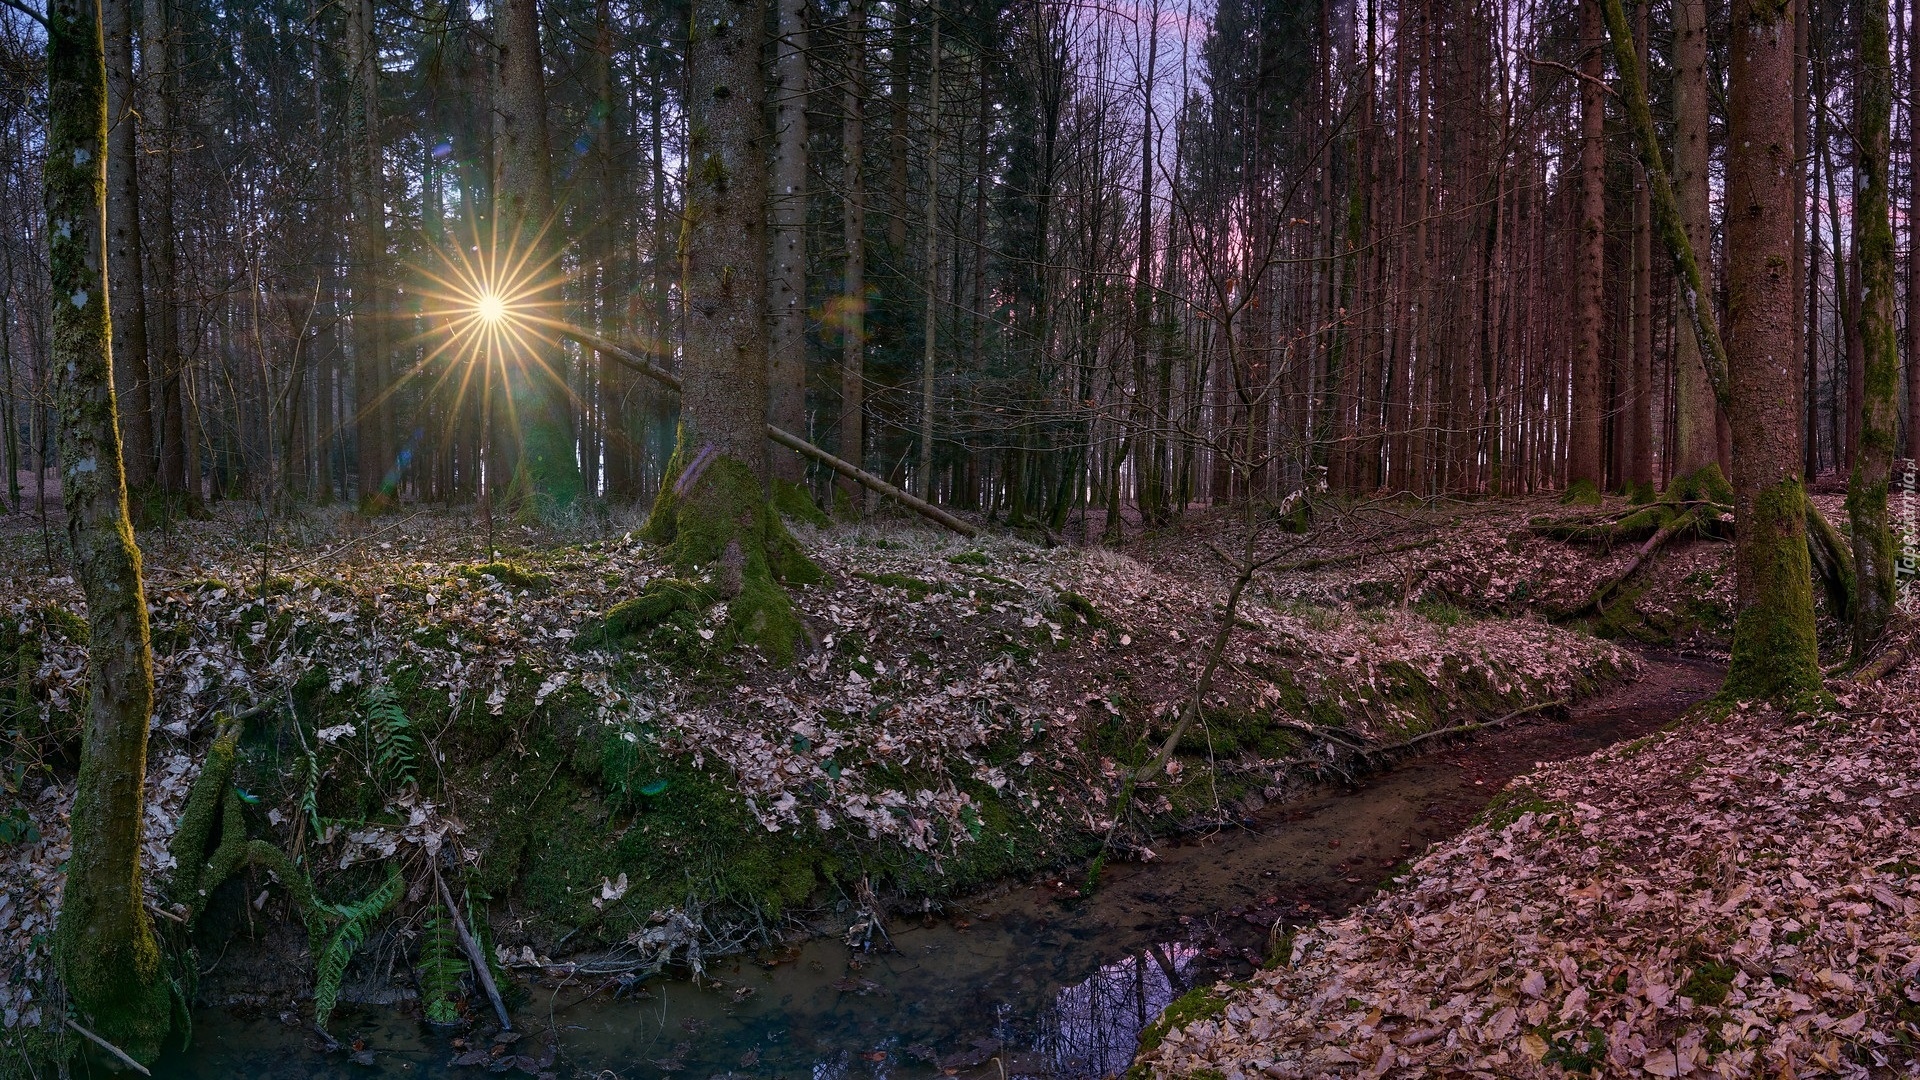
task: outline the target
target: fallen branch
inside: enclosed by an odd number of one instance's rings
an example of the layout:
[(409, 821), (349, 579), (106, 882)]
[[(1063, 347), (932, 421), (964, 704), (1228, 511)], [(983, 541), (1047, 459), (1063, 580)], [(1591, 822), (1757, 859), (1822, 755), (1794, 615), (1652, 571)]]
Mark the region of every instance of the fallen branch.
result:
[[(899, 503), (952, 531), (970, 538), (978, 535), (979, 529), (963, 520), (819, 448), (799, 437), (768, 423), (766, 430), (770, 440), (788, 449), (819, 462), (833, 471)], [(562, 335), (659, 383), (678, 393), (683, 389), (679, 378), (639, 355), (593, 334), (569, 327), (558, 330)]]
[(500, 1020), (503, 1030), (512, 1030), (511, 1020), (492, 976), (486, 956), (470, 933), (450, 890), (439, 872), (438, 862), (435, 858), (430, 864), (435, 883), (449, 914), (458, 939), (468, 955), (478, 981), (490, 1000)]
[(1856, 671), (1849, 677), (1852, 682), (1859, 684), (1866, 684), (1878, 681), (1890, 674), (1907, 660), (1910, 654), (1910, 644), (1901, 644), (1887, 649), (1873, 660)]
[(1522, 717), (1569, 704), (1563, 699), (1554, 699), (1516, 710), (1493, 720), (1463, 724), (1435, 730), (1392, 744), (1371, 748), (1366, 752), (1371, 755), (1382, 756), (1410, 749), (1430, 740), (1447, 736), (1471, 733), (1496, 728)]
[(1565, 614), (1563, 618), (1577, 617), (1589, 611), (1604, 612), (1605, 603), (1612, 593), (1626, 583), (1648, 564), (1656, 553), (1688, 527), (1695, 524), (1699, 513), (1698, 509), (1690, 509), (1673, 517), (1650, 537), (1619, 572), (1601, 583), (1581, 606)]
[(70, 1018), (65, 1023), (75, 1031), (114, 1056), (133, 1070), (144, 1076), (151, 1076), (149, 1070), (119, 1048)]

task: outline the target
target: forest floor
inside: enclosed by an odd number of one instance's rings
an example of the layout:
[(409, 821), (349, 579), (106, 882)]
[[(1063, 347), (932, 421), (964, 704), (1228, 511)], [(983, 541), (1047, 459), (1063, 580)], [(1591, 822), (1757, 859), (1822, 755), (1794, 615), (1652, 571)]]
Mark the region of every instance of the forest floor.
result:
[[(1202, 544), (1237, 551), (1244, 523), (1211, 511), (1117, 549), (1038, 545), (1002, 535), (971, 541), (902, 522), (795, 529), (827, 580), (792, 593), (813, 644), (790, 668), (721, 645), (723, 611), (690, 606), (634, 637), (609, 633), (604, 613), (672, 572), (622, 515), (589, 516), (564, 530), (501, 524), (493, 557), (472, 513), (426, 509), (371, 521), (338, 509), (271, 521), (240, 505), (143, 535), (159, 682), (149, 778), (148, 889), (164, 904), (170, 834), (219, 714), (267, 707), (250, 725), (236, 782), (252, 799), (248, 828), (300, 857), (324, 896), (360, 896), (397, 860), (411, 881), (424, 880), (427, 852), (451, 848), (468, 895), (488, 907), (500, 955), (533, 968), (570, 954), (640, 964), (675, 911), (693, 915), (706, 954), (847, 920), (857, 905), (911, 905), (1050, 869), (1081, 867), (1112, 831), (1118, 858), (1152, 859), (1152, 838), (1236, 820), (1264, 805), (1390, 761), (1380, 750), (1438, 729), (1564, 706), (1635, 674), (1635, 654), (1606, 639), (1638, 638), (1706, 657), (1721, 648), (1730, 601), (1726, 544), (1703, 540), (1675, 549), (1595, 618), (1566, 627), (1541, 617), (1573, 606), (1631, 555), (1542, 537), (1528, 522), (1568, 510), (1544, 500), (1324, 504), (1298, 534), (1263, 521), (1255, 549), (1277, 558), (1242, 603), (1215, 691), (1163, 776), (1142, 785), (1116, 831), (1118, 777), (1154, 754), (1192, 690), (1231, 574)], [(17, 518), (0, 531), (0, 584), (10, 608), (0, 655), (13, 657), (0, 838), (0, 1029), (47, 1022), (45, 944), (59, 893), (84, 676), (84, 604), (57, 561), (62, 538)], [(200, 934), (227, 937), (287, 914), (258, 880), (231, 882)], [(200, 987), (207, 1000), (244, 1001), (264, 965), (236, 955)], [(382, 938), (389, 955), (405, 955), (421, 923), (417, 894)]]

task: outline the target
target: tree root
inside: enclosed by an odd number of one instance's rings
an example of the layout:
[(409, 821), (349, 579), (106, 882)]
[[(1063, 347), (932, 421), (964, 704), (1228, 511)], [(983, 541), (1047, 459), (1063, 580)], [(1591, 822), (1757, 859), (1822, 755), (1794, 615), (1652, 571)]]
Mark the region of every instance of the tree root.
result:
[(1845, 622), (1851, 619), (1855, 588), (1855, 574), (1850, 546), (1811, 501), (1807, 499), (1806, 522), (1809, 550), (1814, 570), (1823, 587), (1830, 611), (1836, 619)]

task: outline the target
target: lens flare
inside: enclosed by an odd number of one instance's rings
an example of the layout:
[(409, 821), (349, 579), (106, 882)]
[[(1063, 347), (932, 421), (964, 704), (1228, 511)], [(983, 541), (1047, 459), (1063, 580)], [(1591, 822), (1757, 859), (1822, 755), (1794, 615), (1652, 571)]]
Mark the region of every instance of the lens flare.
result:
[(486, 323), (497, 323), (506, 319), (509, 313), (506, 301), (498, 295), (488, 292), (480, 295), (475, 301), (474, 312), (477, 318)]

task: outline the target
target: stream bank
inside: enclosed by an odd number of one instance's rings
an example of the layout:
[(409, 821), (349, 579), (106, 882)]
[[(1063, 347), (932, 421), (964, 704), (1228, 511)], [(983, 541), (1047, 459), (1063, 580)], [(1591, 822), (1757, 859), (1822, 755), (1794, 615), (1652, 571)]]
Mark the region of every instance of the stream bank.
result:
[[(1224, 825), (1158, 845), (1154, 860), (1111, 866), (1093, 897), (1077, 896), (1077, 879), (1051, 878), (954, 903), (924, 915), (893, 913), (886, 922), (894, 949), (862, 954), (827, 936), (782, 951), (732, 957), (710, 969), (703, 986), (669, 979), (630, 984), (550, 973), (535, 980), (517, 1017), (531, 1035), (498, 1045), (483, 1027), (458, 1044), (436, 1035), (404, 1009), (344, 1005), (334, 1026), (357, 1050), (359, 1076), (475, 1076), (481, 1069), (449, 1064), (464, 1055), (534, 1074), (619, 1076), (864, 1077), (980, 1076), (1098, 1077), (1126, 1069), (1139, 1032), (1180, 993), (1224, 979), (1245, 979), (1266, 961), (1271, 928), (1343, 915), (1435, 842), (1456, 835), (1486, 810), (1507, 781), (1542, 762), (1562, 760), (1654, 732), (1718, 686), (1718, 670), (1707, 664), (1647, 653), (1637, 678), (1578, 705), (1564, 718), (1536, 720), (1414, 759), (1351, 788), (1326, 788)], [(198, 1018), (193, 1050), (165, 1060), (159, 1075), (196, 1079), (237, 1075), (285, 1078), (336, 1075), (346, 1057), (324, 1054), (302, 1028), (297, 1007), (285, 1016), (209, 1009)], [(844, 930), (851, 907), (821, 929)]]

